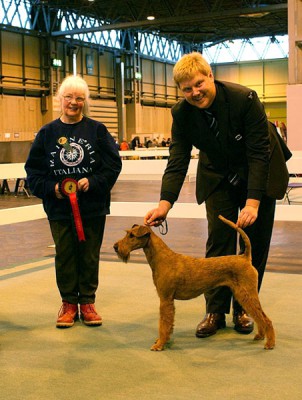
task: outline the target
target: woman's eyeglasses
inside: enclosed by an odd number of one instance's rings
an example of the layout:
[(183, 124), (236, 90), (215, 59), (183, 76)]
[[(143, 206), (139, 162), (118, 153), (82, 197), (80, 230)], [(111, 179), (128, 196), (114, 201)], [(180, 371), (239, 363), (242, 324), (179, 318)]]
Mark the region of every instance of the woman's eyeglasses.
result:
[(61, 97), (63, 97), (65, 101), (70, 102), (74, 99), (77, 103), (81, 103), (85, 101), (85, 98), (81, 97), (75, 97), (68, 95), (64, 96)]

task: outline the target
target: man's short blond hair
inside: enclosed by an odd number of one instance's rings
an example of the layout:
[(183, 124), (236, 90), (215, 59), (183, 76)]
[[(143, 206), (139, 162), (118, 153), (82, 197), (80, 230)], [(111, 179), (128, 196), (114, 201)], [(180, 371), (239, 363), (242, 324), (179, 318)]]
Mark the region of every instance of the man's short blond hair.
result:
[(183, 55), (181, 59), (176, 63), (173, 69), (173, 76), (174, 80), (178, 86), (181, 82), (185, 80), (191, 79), (197, 74), (195, 73), (200, 73), (206, 76), (213, 72), (209, 64), (204, 58), (201, 53), (197, 52), (193, 52), (188, 54)]

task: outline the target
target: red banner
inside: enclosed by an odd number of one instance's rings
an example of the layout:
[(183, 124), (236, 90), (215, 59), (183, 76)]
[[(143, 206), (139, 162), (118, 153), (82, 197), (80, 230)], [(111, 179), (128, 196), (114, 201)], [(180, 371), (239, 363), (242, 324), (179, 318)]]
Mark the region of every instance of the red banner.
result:
[(69, 198), (72, 210), (75, 226), (77, 234), (79, 241), (85, 241), (85, 236), (83, 228), (81, 216), (80, 211), (78, 204), (77, 195), (78, 184), (76, 180), (71, 178), (67, 178), (62, 182), (61, 187), (61, 192), (66, 196)]
[(71, 204), (74, 220), (77, 233), (79, 241), (85, 241), (85, 236), (83, 228), (82, 221), (78, 204), (77, 198), (77, 194), (76, 193), (72, 193), (69, 195), (69, 199)]

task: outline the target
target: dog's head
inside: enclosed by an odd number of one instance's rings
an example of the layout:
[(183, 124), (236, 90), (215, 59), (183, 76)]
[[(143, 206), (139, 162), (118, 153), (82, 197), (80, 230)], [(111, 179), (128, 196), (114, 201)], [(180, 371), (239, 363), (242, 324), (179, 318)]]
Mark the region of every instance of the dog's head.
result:
[(113, 247), (116, 252), (118, 256), (123, 262), (127, 262), (129, 259), (131, 251), (141, 248), (144, 248), (147, 244), (151, 234), (151, 228), (141, 225), (133, 225), (131, 229), (127, 230), (125, 237), (115, 243)]

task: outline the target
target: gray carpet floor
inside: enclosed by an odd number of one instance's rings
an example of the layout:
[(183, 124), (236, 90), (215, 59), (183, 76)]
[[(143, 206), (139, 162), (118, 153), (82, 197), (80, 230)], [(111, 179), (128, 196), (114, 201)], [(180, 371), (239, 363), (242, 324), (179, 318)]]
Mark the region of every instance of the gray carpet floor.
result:
[(157, 335), (159, 301), (153, 285), (149, 266), (144, 263), (101, 262), (100, 283), (96, 305), (104, 320), (103, 327), (87, 327), (78, 321), (71, 329), (59, 330), (54, 327), (61, 300), (56, 287), (52, 257), (35, 262), (4, 269), (0, 272), (0, 397), (4, 400), (81, 400), (87, 398), (114, 400), (168, 400), (199, 399), (216, 400), (221, 398), (226, 400), (265, 399), (272, 400), (302, 399), (302, 342), (301, 297), (302, 275), (266, 272), (260, 298), (264, 309), (274, 323), (277, 336), (277, 347), (271, 351), (263, 350), (263, 342), (253, 342), (253, 335), (240, 335), (234, 331), (230, 315), (227, 320), (227, 327), (208, 339), (197, 339), (193, 333), (205, 310), (203, 297), (188, 301), (177, 301), (175, 327), (173, 337), (169, 346), (165, 351), (156, 353), (149, 350)]
[[(272, 320), (276, 329), (277, 345), (273, 351), (264, 351), (262, 342), (253, 342), (253, 335), (240, 335), (234, 331), (230, 315), (227, 319), (227, 328), (206, 339), (196, 339), (194, 330), (206, 311), (203, 296), (189, 301), (177, 301), (174, 333), (169, 348), (157, 354), (148, 350), (157, 336), (159, 301), (152, 281), (150, 269), (141, 250), (133, 252), (129, 264), (118, 262), (111, 245), (134, 223), (142, 223), (141, 218), (109, 217), (101, 253), (100, 281), (96, 305), (104, 320), (103, 327), (88, 328), (78, 321), (71, 329), (61, 330), (55, 328), (55, 323), (61, 303), (55, 280), (52, 242), (47, 220), (32, 221), (0, 227), (0, 400), (84, 400), (88, 399), (123, 400), (289, 400), (302, 400), (302, 348), (301, 289), (302, 285), (301, 262), (301, 222), (288, 222), (276, 221), (268, 265), (260, 295), (263, 308)], [(206, 223), (202, 220), (186, 221), (171, 219), (169, 223), (169, 234), (163, 239), (176, 251), (202, 257), (206, 240)], [(157, 201), (160, 183), (154, 181), (150, 192), (150, 182), (131, 183), (119, 182), (113, 193), (113, 201)], [(38, 199), (21, 196), (0, 196), (0, 209), (39, 203)], [(180, 201), (194, 202), (194, 185), (186, 184)]]

